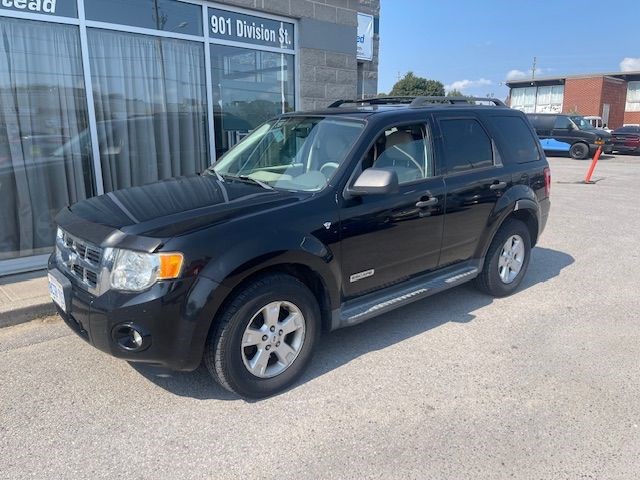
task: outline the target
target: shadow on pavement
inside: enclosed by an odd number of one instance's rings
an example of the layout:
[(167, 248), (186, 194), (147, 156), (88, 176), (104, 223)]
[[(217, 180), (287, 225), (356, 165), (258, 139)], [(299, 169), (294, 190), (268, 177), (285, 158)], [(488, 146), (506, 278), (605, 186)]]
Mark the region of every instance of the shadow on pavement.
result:
[[(331, 371), (369, 352), (379, 350), (430, 330), (448, 322), (468, 323), (475, 318), (474, 311), (492, 303), (494, 298), (477, 291), (471, 284), (467, 284), (414, 303), (361, 324), (323, 335), (309, 369), (292, 388)], [(176, 395), (202, 399), (237, 400), (237, 396), (228, 392), (213, 381), (203, 366), (193, 372), (175, 372), (142, 364), (131, 363), (132, 367), (151, 382)], [(532, 257), (527, 274), (516, 295), (520, 292), (558, 276), (561, 270), (574, 263), (574, 258), (568, 254), (551, 249), (536, 247), (532, 253)], [(395, 316), (393, 322), (387, 321), (391, 315)]]

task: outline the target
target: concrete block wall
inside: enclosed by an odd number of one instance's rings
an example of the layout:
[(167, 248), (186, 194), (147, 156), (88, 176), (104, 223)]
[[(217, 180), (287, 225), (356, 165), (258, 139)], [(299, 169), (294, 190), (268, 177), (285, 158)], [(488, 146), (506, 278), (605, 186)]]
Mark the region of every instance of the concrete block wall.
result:
[[(321, 109), (338, 99), (356, 98), (358, 89), (358, 62), (356, 58), (357, 13), (362, 12), (378, 17), (380, 13), (380, 0), (216, 0), (220, 3), (266, 12), (299, 20), (298, 37), (298, 50), (299, 102), (297, 109), (302, 110)], [(361, 69), (367, 94), (377, 93), (379, 35), (374, 36), (374, 58), (372, 62), (361, 62)]]

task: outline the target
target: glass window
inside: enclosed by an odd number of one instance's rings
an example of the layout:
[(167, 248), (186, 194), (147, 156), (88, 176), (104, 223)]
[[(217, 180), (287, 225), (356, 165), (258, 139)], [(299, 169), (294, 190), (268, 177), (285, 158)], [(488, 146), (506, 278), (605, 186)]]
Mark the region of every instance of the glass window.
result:
[(87, 20), (92, 20), (120, 24), (184, 34), (203, 35), (202, 16), (202, 8), (198, 5), (172, 0), (84, 0)]
[(2, 0), (0, 3), (0, 10), (4, 9), (28, 13), (60, 16), (77, 18), (77, 0)]
[(506, 164), (515, 163), (525, 163), (539, 160), (540, 156), (537, 144), (537, 140), (526, 123), (522, 118), (515, 116), (498, 116), (490, 118), (500, 140), (500, 145), (504, 151), (503, 160)]
[(213, 169), (225, 178), (234, 181), (247, 181), (266, 184), (273, 187), (301, 191), (318, 191), (326, 186), (344, 160), (365, 126), (361, 122), (319, 117), (292, 116), (270, 121), (261, 126), (223, 156)]
[(640, 111), (640, 81), (632, 81), (628, 82), (628, 86), (626, 104), (626, 111), (633, 111), (635, 112)]
[(211, 45), (211, 53), (216, 153), (218, 157), (238, 142), (252, 130), (265, 121), (279, 114), (294, 110), (294, 55), (260, 51), (251, 49), (218, 45)]
[(70, 144), (69, 140), (82, 134), (89, 127), (81, 58), (78, 27), (65, 25), (7, 18), (2, 18), (0, 24), (0, 69), (0, 259), (49, 253), (54, 245), (55, 232), (53, 218), (57, 212), (67, 205), (89, 197), (94, 193), (91, 150)]
[(555, 120), (554, 127), (552, 128), (557, 129), (561, 129), (566, 130), (571, 128), (572, 127), (572, 123), (570, 119), (568, 117), (564, 116), (557, 116)]
[(517, 109), (529, 113), (535, 112), (536, 98), (536, 87), (520, 87), (516, 88), (512, 88), (511, 91), (510, 106), (515, 109)]
[(364, 159), (363, 164), (363, 170), (370, 167), (395, 171), (398, 176), (399, 183), (407, 183), (431, 177), (434, 175), (434, 164), (429, 131), (423, 123), (418, 125), (399, 126), (388, 129), (379, 137)]
[(485, 167), (493, 165), (493, 158), (492, 147), (490, 139), (481, 125), (476, 119), (446, 119), (440, 121), (440, 126), (442, 135), (444, 151), (448, 172), (452, 173)]
[(202, 171), (209, 165), (206, 114), (206, 93), (204, 67), (204, 47), (201, 43), (143, 35), (92, 29), (88, 30), (89, 49), (103, 178), (105, 191), (109, 191)]

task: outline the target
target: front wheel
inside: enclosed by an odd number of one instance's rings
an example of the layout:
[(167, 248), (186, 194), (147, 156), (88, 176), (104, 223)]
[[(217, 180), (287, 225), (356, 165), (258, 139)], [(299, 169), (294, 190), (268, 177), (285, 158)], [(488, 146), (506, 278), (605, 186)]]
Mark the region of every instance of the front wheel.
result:
[(531, 242), (529, 230), (523, 222), (513, 219), (509, 219), (500, 227), (493, 240), (486, 255), (483, 270), (475, 281), (476, 286), (482, 291), (496, 297), (501, 297), (510, 295), (517, 289), (525, 275), (529, 263), (531, 251)]
[(245, 398), (263, 398), (280, 392), (296, 381), (309, 363), (319, 335), (320, 312), (316, 299), (306, 286), (294, 277), (282, 274), (272, 274), (254, 281), (241, 290), (225, 308), (209, 336), (204, 355), (204, 362), (211, 375), (225, 388)]
[(576, 143), (571, 146), (569, 153), (572, 158), (577, 159), (584, 159), (588, 158), (589, 154), (589, 146), (583, 143)]

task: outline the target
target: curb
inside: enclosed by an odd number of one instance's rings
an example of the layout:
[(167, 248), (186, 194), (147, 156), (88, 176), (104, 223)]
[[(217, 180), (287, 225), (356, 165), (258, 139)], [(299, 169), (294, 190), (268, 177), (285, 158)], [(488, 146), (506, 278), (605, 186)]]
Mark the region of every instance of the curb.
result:
[(27, 305), (9, 310), (4, 312), (0, 312), (0, 328), (8, 327), (28, 322), (45, 316), (54, 315), (56, 311), (55, 307), (51, 301), (47, 298), (47, 302), (37, 303), (31, 305)]

